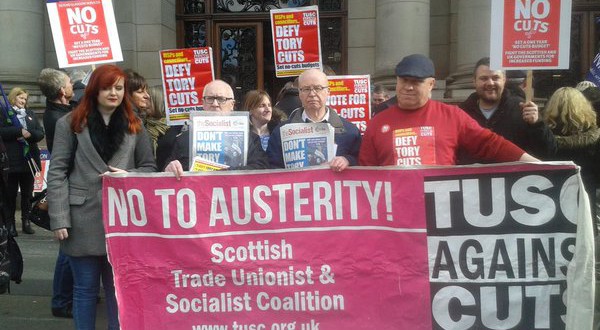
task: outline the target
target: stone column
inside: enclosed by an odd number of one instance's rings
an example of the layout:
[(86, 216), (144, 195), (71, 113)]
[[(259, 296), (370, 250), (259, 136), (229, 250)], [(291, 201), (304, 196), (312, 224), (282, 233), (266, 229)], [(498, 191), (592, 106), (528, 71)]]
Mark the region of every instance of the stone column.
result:
[(471, 0), (458, 0), (458, 5), (456, 37), (457, 42), (456, 47), (457, 52), (455, 70), (449, 77), (447, 86), (448, 92), (448, 96), (452, 98), (464, 98), (470, 94), (473, 90), (472, 79), (472, 73), (476, 62), (481, 58), (490, 55), (490, 33), (491, 5), (491, 1)]
[(45, 1), (33, 0), (1, 0), (0, 5), (0, 22), (2, 22), (2, 30), (0, 34), (0, 45), (0, 81), (6, 93), (13, 87), (18, 86), (23, 87), (30, 92), (29, 103), (39, 103), (39, 89), (37, 85), (37, 78), (44, 65), (44, 21)]
[(376, 81), (387, 86), (395, 87), (395, 80), (394, 69), (398, 62), (405, 56), (415, 53), (419, 53), (429, 55), (430, 37), (430, 0), (377, 0), (376, 5), (376, 19), (375, 34), (376, 38), (375, 49), (375, 71)]

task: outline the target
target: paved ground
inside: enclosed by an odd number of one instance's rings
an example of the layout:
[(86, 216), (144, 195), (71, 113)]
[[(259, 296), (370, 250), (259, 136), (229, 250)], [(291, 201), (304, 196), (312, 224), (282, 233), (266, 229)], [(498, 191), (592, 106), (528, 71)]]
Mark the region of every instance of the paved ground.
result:
[[(52, 283), (54, 266), (58, 250), (58, 244), (53, 238), (52, 233), (34, 225), (36, 233), (28, 236), (20, 231), (17, 241), (22, 252), (24, 260), (24, 267), (23, 282), (19, 284), (11, 283), (11, 294), (0, 295), (0, 329), (5, 330), (38, 329), (50, 330), (67, 329), (73, 329), (74, 327), (72, 319), (58, 318), (52, 316), (50, 303), (52, 292)], [(96, 325), (98, 329), (106, 329), (106, 321), (104, 300), (98, 305), (97, 320)], [(20, 230), (21, 226), (19, 222), (17, 226)]]

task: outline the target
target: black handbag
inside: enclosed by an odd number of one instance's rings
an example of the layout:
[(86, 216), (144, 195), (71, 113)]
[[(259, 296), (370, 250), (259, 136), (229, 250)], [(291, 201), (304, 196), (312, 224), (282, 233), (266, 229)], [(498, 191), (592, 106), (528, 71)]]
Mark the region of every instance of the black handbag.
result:
[(34, 195), (34, 196), (31, 200), (31, 210), (28, 216), (29, 221), (30, 221), (36, 225), (47, 230), (50, 230), (50, 218), (48, 212), (47, 190), (45, 188), (44, 190)]

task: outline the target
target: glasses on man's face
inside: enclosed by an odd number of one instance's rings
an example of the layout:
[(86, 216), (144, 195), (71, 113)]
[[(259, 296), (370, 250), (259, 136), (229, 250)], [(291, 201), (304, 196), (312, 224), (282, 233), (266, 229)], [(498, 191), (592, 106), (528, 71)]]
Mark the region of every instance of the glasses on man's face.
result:
[(204, 102), (210, 104), (214, 103), (215, 99), (218, 103), (218, 104), (222, 105), (231, 100), (233, 100), (233, 98), (221, 97), (210, 96), (207, 96), (203, 97)]
[(320, 92), (329, 88), (328, 86), (311, 86), (309, 87), (300, 87), (299, 89), (301, 93), (305, 94), (309, 94), (312, 92), (320, 93)]

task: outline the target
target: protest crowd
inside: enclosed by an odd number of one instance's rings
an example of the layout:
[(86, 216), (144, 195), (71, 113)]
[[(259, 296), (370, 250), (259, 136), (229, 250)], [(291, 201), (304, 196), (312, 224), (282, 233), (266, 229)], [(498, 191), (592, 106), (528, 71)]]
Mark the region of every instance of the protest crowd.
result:
[[(72, 318), (76, 329), (95, 329), (96, 305), (100, 299), (105, 300), (108, 329), (120, 329), (113, 268), (108, 257), (103, 216), (102, 182), (104, 177), (129, 173), (158, 173), (183, 183), (201, 169), (228, 171), (270, 171), (274, 177), (286, 169), (317, 166), (339, 174), (353, 171), (351, 167), (379, 167), (410, 168), (518, 162), (572, 161), (581, 168), (581, 178), (589, 199), (595, 238), (600, 227), (600, 132), (597, 119), (600, 109), (600, 88), (590, 81), (582, 81), (576, 85), (559, 88), (543, 106), (526, 96), (525, 72), (492, 69), (489, 57), (481, 58), (472, 69), (473, 92), (460, 104), (452, 105), (431, 98), (437, 76), (432, 60), (423, 54), (412, 54), (402, 58), (395, 67), (395, 91), (369, 81), (369, 121), (362, 128), (329, 105), (335, 73), (321, 67), (304, 69), (275, 96), (263, 90), (249, 90), (240, 100), (234, 87), (225, 80), (213, 79), (204, 85), (189, 119), (169, 122), (163, 86), (151, 86), (139, 72), (113, 64), (102, 64), (89, 71), (44, 68), (39, 74), (38, 85), (46, 100), (42, 122), (28, 107), (28, 91), (14, 87), (6, 96), (10, 107), (0, 113), (1, 219), (8, 238), (36, 234), (31, 210), (40, 206), (34, 203), (34, 181), (41, 168), (40, 147), (44, 141), (50, 155), (45, 196), (48, 204), (49, 228), (60, 245), (55, 263), (52, 304), (48, 308), (54, 317)], [(238, 118), (243, 118), (243, 128), (233, 133), (222, 127), (236, 124)], [(202, 125), (212, 117), (214, 128), (203, 130)], [(19, 199), (21, 212), (20, 227), (15, 217)], [(215, 140), (223, 143), (215, 148)]]

